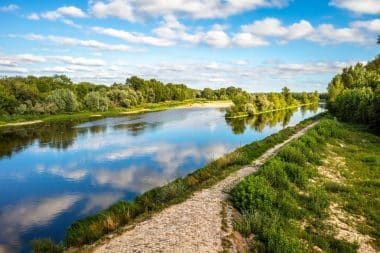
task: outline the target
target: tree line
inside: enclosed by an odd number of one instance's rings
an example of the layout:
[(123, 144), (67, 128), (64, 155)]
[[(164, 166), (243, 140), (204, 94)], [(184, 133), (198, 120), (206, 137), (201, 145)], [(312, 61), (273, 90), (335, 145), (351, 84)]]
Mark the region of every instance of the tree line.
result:
[(233, 100), (235, 105), (229, 109), (228, 114), (235, 115), (242, 113), (252, 115), (259, 112), (282, 108), (300, 104), (314, 103), (318, 101), (319, 93), (291, 93), (289, 89), (285, 87), (281, 93), (249, 93), (241, 89), (232, 86), (225, 88), (215, 89), (205, 88), (201, 90), (189, 88), (184, 84), (163, 83), (154, 79), (147, 80), (134, 76), (126, 79), (125, 83), (115, 83), (111, 86), (99, 85), (87, 82), (74, 83), (70, 78), (64, 75), (48, 76), (6, 77), (0, 78), (0, 117), (10, 117), (24, 115), (49, 115), (61, 113), (84, 111), (100, 112), (134, 107), (148, 103), (156, 103), (168, 101), (181, 101), (195, 99), (218, 100)]
[(241, 117), (252, 116), (258, 113), (276, 110), (300, 105), (301, 104), (316, 104), (319, 100), (319, 95), (317, 91), (313, 92), (291, 93), (288, 87), (284, 87), (281, 93), (256, 93), (252, 94), (245, 92), (243, 92), (232, 98), (234, 105), (230, 107), (227, 111), (226, 116), (228, 118)]
[(343, 69), (342, 73), (336, 75), (328, 85), (328, 97), (327, 104), (329, 111), (339, 119), (345, 121), (366, 124), (379, 131), (380, 119), (380, 54), (374, 59), (366, 64), (358, 63), (354, 66), (351, 66)]
[(115, 83), (111, 86), (99, 85), (87, 82), (74, 83), (71, 79), (64, 75), (57, 75), (49, 77), (45, 76), (39, 77), (32, 76), (22, 77), (6, 77), (0, 78), (0, 116), (3, 117), (23, 115), (47, 115), (67, 112), (88, 111), (106, 111), (112, 109), (118, 109), (134, 107), (146, 103), (155, 103), (167, 101), (180, 101), (192, 99), (223, 100), (230, 99), (237, 94), (243, 92), (240, 88), (231, 87), (214, 90), (207, 88), (200, 90), (190, 88), (183, 84), (165, 84), (154, 79), (147, 80), (134, 76), (127, 79), (125, 83)]

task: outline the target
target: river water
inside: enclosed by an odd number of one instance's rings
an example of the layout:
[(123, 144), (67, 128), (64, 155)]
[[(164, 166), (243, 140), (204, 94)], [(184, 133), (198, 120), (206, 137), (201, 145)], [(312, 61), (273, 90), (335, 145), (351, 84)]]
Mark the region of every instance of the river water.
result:
[(0, 252), (30, 252), (29, 244), (31, 239), (47, 237), (56, 241), (63, 240), (67, 226), (76, 220), (87, 216), (107, 207), (118, 200), (124, 199), (129, 200), (153, 187), (162, 185), (178, 177), (184, 176), (214, 159), (243, 145), (275, 133), (287, 126), (293, 125), (322, 111), (322, 108), (316, 107), (312, 109), (302, 108), (265, 114), (253, 118), (226, 121), (224, 109), (216, 108), (204, 108), (174, 109), (158, 112), (119, 117), (104, 118), (87, 122), (69, 121), (0, 129)]

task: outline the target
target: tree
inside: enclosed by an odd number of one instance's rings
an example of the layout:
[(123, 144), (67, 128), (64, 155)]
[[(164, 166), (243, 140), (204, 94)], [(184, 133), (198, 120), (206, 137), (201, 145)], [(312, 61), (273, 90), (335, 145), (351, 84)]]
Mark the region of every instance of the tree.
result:
[(107, 96), (101, 94), (101, 93), (94, 91), (87, 94), (84, 100), (84, 103), (87, 109), (88, 109), (91, 111), (104, 111), (108, 110), (109, 104), (109, 100)]
[(380, 44), (380, 34), (377, 39), (377, 44)]
[(58, 90), (54, 90), (46, 99), (46, 102), (54, 104), (56, 107), (58, 112), (73, 112), (77, 110), (78, 110), (79, 106), (77, 99), (75, 95), (71, 90), (67, 89), (56, 89)]

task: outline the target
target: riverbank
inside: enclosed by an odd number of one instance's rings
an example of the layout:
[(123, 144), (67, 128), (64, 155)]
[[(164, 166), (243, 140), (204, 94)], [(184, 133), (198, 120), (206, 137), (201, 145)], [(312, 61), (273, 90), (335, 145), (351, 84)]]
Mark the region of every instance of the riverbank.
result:
[(263, 165), (259, 171), (247, 177), (231, 190), (231, 203), (236, 209), (233, 213), (234, 218), (230, 220), (229, 225), (234, 227), (235, 231), (230, 232), (226, 238), (227, 242), (225, 250), (243, 252), (249, 251), (294, 252), (379, 252), (380, 248), (379, 222), (380, 218), (380, 138), (367, 132), (363, 128), (347, 124), (339, 123), (331, 119), (323, 119), (319, 125), (306, 133), (303, 137), (291, 143)]
[(129, 226), (145, 219), (169, 206), (179, 203), (189, 198), (195, 192), (210, 187), (235, 171), (250, 163), (262, 154), (267, 150), (275, 145), (284, 141), (290, 136), (305, 126), (313, 122), (317, 118), (313, 118), (302, 122), (295, 126), (284, 129), (279, 132), (264, 139), (242, 147), (231, 153), (226, 155), (207, 165), (203, 168), (193, 172), (184, 178), (180, 178), (162, 187), (156, 188), (144, 193), (133, 201), (128, 202), (122, 201), (115, 204), (109, 208), (97, 214), (76, 222), (69, 227), (66, 236), (65, 242), (66, 246), (80, 246), (92, 243), (102, 238), (111, 231), (117, 231), (125, 225)]
[(21, 116), (13, 118), (0, 118), (0, 127), (7, 127), (20, 126), (40, 123), (45, 122), (55, 121), (72, 120), (86, 120), (98, 117), (112, 117), (116, 116), (140, 113), (147, 112), (153, 112), (165, 110), (173, 108), (198, 108), (207, 107), (211, 108), (214, 107), (218, 108), (222, 108), (230, 106), (232, 102), (223, 100), (219, 101), (197, 100), (187, 100), (183, 101), (169, 101), (160, 103), (146, 104), (137, 107), (120, 110), (116, 110), (103, 112), (80, 112), (59, 114), (55, 115), (39, 116)]
[[(307, 103), (305, 104), (301, 104), (287, 107), (276, 109), (263, 111), (257, 112), (252, 116), (254, 116), (262, 114), (274, 112), (279, 111), (291, 109), (300, 107), (305, 106), (309, 106), (314, 104), (312, 103)], [(227, 116), (226, 114), (226, 118), (229, 119), (244, 118), (249, 117), (249, 114), (247, 113), (243, 113), (236, 116)]]
[(172, 206), (164, 210), (147, 221), (137, 224), (134, 228), (115, 237), (95, 249), (94, 252), (98, 253), (115, 252), (131, 252), (134, 250), (141, 252), (179, 252), (185, 250), (188, 252), (223, 252), (222, 239), (226, 234), (222, 227), (222, 203), (227, 200), (226, 189), (229, 189), (241, 180), (246, 176), (254, 172), (266, 161), (285, 145), (293, 140), (298, 138), (304, 134), (307, 130), (315, 126), (318, 122), (314, 122), (298, 131), (286, 140), (269, 149), (255, 160), (253, 164), (243, 168), (233, 173), (210, 188), (197, 192), (187, 200), (180, 204)]

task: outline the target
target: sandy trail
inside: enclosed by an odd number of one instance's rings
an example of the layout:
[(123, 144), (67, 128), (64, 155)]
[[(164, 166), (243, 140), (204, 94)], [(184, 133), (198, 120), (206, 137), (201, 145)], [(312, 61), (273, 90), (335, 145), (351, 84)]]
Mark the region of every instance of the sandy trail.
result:
[(319, 122), (315, 122), (301, 130), (285, 141), (268, 150), (251, 165), (243, 168), (238, 171), (233, 173), (212, 187), (195, 193), (187, 200), (179, 204), (171, 206), (156, 214), (152, 218), (137, 224), (134, 228), (125, 232), (119, 236), (113, 238), (96, 248), (93, 252), (187, 252), (219, 252), (223, 250), (222, 245), (222, 239), (226, 234), (221, 227), (222, 217), (221, 213), (222, 209), (222, 201), (227, 198), (226, 190), (239, 182), (246, 176), (256, 171), (269, 158), (275, 154), (285, 145), (303, 135), (306, 131), (315, 126)]

